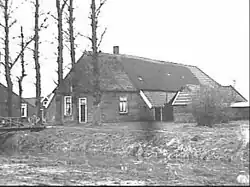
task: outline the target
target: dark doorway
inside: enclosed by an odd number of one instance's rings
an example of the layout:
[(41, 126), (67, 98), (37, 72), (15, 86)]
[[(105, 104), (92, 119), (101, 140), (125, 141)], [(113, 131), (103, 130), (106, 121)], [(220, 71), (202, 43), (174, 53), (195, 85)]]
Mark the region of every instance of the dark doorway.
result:
[(61, 95), (56, 95), (55, 99), (56, 101), (56, 122), (62, 123), (60, 122), (62, 122), (62, 118), (63, 112), (61, 105), (62, 97)]
[(162, 112), (162, 117), (163, 119), (161, 120), (166, 121), (173, 121), (174, 120), (173, 113), (173, 106), (172, 105), (167, 103), (166, 105), (165, 103), (165, 105)]
[(86, 123), (87, 121), (87, 98), (79, 98), (79, 123)]
[(161, 107), (156, 107), (155, 110), (155, 120), (157, 121), (161, 121)]

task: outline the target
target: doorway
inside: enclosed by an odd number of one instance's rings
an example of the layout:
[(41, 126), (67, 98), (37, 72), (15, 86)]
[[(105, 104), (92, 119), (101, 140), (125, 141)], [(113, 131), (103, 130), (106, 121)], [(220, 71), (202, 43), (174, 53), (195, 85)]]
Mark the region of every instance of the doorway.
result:
[(163, 109), (162, 116), (162, 120), (165, 121), (169, 122), (174, 120), (173, 111), (173, 106), (172, 105), (167, 103), (167, 105), (166, 103)]
[(79, 98), (79, 123), (86, 123), (87, 121), (87, 98)]
[(156, 107), (155, 110), (155, 121), (162, 121), (162, 108), (160, 107)]

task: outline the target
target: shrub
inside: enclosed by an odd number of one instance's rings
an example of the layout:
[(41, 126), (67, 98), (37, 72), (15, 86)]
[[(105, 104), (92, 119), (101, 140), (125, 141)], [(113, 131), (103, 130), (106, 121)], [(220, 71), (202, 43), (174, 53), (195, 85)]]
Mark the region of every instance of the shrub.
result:
[(0, 135), (0, 156), (1, 154), (3, 155), (7, 154), (10, 155), (16, 153), (18, 150), (18, 138), (19, 137), (15, 136), (15, 133), (9, 132), (10, 133), (5, 133)]
[(207, 126), (212, 127), (213, 124), (218, 123), (224, 122), (228, 122), (231, 117), (232, 113), (231, 115), (230, 105), (232, 101), (232, 98), (230, 93), (224, 90), (222, 90), (215, 88), (206, 87), (202, 87), (192, 95), (192, 101), (188, 108), (190, 110), (194, 117), (198, 125)]

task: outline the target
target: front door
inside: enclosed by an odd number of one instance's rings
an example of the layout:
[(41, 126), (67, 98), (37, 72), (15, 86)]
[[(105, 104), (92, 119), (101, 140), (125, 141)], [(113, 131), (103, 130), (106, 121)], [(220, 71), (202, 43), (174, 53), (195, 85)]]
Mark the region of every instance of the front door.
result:
[(166, 121), (173, 121), (174, 120), (173, 113), (173, 106), (172, 105), (167, 103), (167, 105), (166, 103), (163, 109), (162, 115), (163, 119), (161, 120)]
[(87, 121), (87, 98), (79, 98), (79, 123), (86, 123)]
[(155, 120), (157, 121), (161, 121), (161, 107), (156, 107), (155, 110)]

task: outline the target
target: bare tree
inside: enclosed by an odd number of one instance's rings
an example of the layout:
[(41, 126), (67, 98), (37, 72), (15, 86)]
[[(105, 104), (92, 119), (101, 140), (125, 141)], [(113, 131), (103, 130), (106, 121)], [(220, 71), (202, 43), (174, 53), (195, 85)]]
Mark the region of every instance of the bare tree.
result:
[[(42, 123), (42, 119), (41, 102), (41, 75), (39, 55), (40, 54), (39, 49), (40, 39), (39, 34), (42, 29), (46, 29), (48, 26), (46, 23), (47, 19), (48, 19), (47, 15), (51, 13), (49, 11), (47, 14), (43, 13), (40, 13), (40, 4), (39, 0), (35, 0), (35, 2), (31, 2), (34, 4), (35, 8), (35, 19), (34, 34), (33, 38), (34, 42), (33, 56), (35, 64), (36, 78), (36, 84), (35, 82), (36, 92), (36, 113), (37, 117), (41, 120), (37, 123)], [(45, 18), (43, 19), (41, 24), (39, 25), (40, 20), (40, 16), (43, 16), (41, 15), (45, 15)]]
[(22, 83), (25, 76), (28, 76), (25, 73), (25, 69), (24, 54), (24, 41), (23, 28), (21, 25), (21, 35), (20, 33), (21, 42), (20, 46), (21, 46), (20, 54), (21, 62), (20, 60), (21, 66), (21, 76), (16, 78), (18, 79), (19, 92), (19, 102), (20, 118), (22, 114), (21, 115), (22, 111), (21, 112), (22, 99), (23, 87)]
[(58, 84), (60, 84), (63, 79), (63, 11), (65, 6), (67, 2), (67, 0), (64, 0), (62, 5), (60, 5), (61, 0), (56, 0), (57, 16), (56, 20), (57, 18), (58, 35), (58, 55), (57, 59), (58, 67)]
[(8, 96), (7, 100), (8, 116), (12, 117), (12, 94), (13, 84), (11, 78), (11, 67), (9, 59), (9, 32), (10, 28), (15, 22), (14, 20), (11, 24), (10, 21), (10, 17), (9, 4), (9, 0), (4, 0), (4, 2), (0, 1), (0, 6), (4, 11), (3, 10), (4, 16), (4, 24), (1, 24), (0, 26), (4, 28), (4, 31), (5, 35), (3, 39), (4, 41), (4, 65), (3, 63), (5, 70), (5, 76), (7, 84), (7, 88)]
[(0, 28), (3, 28), (4, 32), (4, 37), (0, 37), (0, 39), (4, 41), (4, 63), (2, 63), (4, 67), (5, 71), (5, 77), (7, 85), (7, 90), (8, 94), (7, 101), (7, 106), (8, 116), (12, 117), (12, 99), (13, 83), (11, 77), (11, 70), (21, 56), (21, 54), (27, 47), (31, 42), (34, 38), (30, 38), (30, 40), (25, 43), (24, 46), (14, 59), (15, 60), (11, 61), (10, 54), (10, 30), (13, 25), (17, 22), (17, 20), (12, 18), (12, 14), (19, 6), (15, 7), (17, 8), (12, 8), (12, 4), (13, 2), (9, 0), (0, 0), (0, 10), (4, 10), (1, 12), (3, 12), (4, 24), (0, 23)]
[(98, 20), (101, 10), (101, 9), (106, 2), (108, 0), (100, 0), (100, 3), (98, 7), (96, 6), (96, 2), (97, 1), (93, 0), (91, 2), (91, 15), (90, 17), (91, 21), (92, 37), (90, 38), (92, 45), (92, 55), (93, 75), (94, 78), (93, 83), (93, 89), (94, 87), (93, 94), (94, 99), (93, 106), (93, 124), (98, 125), (100, 124), (101, 120), (100, 109), (99, 105), (101, 101), (102, 94), (100, 86), (100, 73), (98, 55), (98, 50), (101, 43), (104, 35), (106, 31), (106, 28), (104, 31), (101, 36), (99, 40), (98, 40), (97, 36)]
[(39, 30), (40, 32), (39, 25), (39, 9), (40, 3), (39, 5), (39, 0), (35, 0), (35, 24), (34, 33), (35, 31), (34, 38), (34, 59), (35, 63), (36, 77), (36, 103), (37, 115), (40, 119), (39, 123), (43, 122), (42, 121), (41, 104), (41, 77), (40, 70), (39, 53)]
[(75, 95), (75, 82), (73, 79), (75, 72), (75, 62), (76, 64), (75, 55), (75, 41), (74, 30), (74, 26), (73, 24), (75, 19), (73, 15), (74, 12), (72, 11), (74, 10), (73, 5), (73, 0), (69, 0), (69, 5), (68, 9), (69, 15), (67, 20), (69, 28), (68, 26), (69, 39), (70, 47), (71, 66), (71, 89), (71, 93), (73, 109), (74, 112), (73, 113), (73, 120), (79, 121), (77, 120), (78, 116), (76, 111), (79, 110), (78, 109), (77, 104), (77, 99)]
[[(66, 7), (67, 0), (63, 0), (62, 6), (60, 0), (56, 0), (57, 18), (54, 18), (57, 20), (58, 34), (58, 49), (57, 60), (58, 68), (57, 72), (58, 76), (58, 80), (57, 84), (60, 86), (63, 80), (63, 21), (63, 12), (65, 5)], [(57, 95), (56, 98), (57, 102), (56, 103), (56, 119), (57, 123), (62, 124), (62, 97), (59, 95)]]
[(69, 9), (68, 7), (69, 13), (69, 17), (68, 21), (69, 25), (69, 33), (70, 47), (71, 61), (72, 67), (73, 67), (76, 61), (75, 58), (75, 44), (74, 29), (73, 23), (75, 19), (73, 15), (73, 0), (69, 0)]

